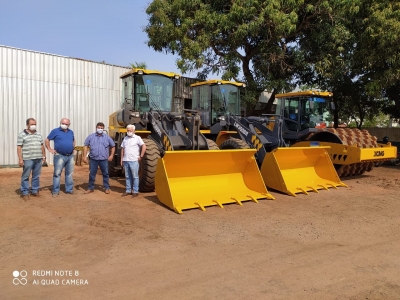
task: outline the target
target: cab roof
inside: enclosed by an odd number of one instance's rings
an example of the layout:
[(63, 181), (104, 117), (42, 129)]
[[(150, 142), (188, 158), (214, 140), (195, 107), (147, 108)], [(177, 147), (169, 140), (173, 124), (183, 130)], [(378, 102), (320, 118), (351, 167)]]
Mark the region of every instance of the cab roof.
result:
[(274, 97), (279, 98), (289, 97), (304, 96), (315, 96), (328, 97), (332, 97), (334, 93), (330, 92), (324, 91), (306, 90), (308, 91), (301, 91), (286, 93), (282, 94), (278, 94)]
[(138, 74), (141, 72), (144, 74), (151, 75), (149, 74), (162, 75), (168, 77), (174, 78), (178, 77), (179, 79), (180, 75), (179, 74), (171, 72), (166, 72), (155, 70), (151, 70), (136, 68), (132, 68), (131, 70), (121, 75), (120, 78), (123, 78), (128, 76), (132, 74)]
[(225, 84), (229, 84), (234, 85), (240, 87), (245, 87), (245, 84), (240, 82), (235, 82), (220, 80), (206, 80), (208, 81), (203, 81), (192, 84), (191, 83), (191, 87), (205, 85), (214, 85)]

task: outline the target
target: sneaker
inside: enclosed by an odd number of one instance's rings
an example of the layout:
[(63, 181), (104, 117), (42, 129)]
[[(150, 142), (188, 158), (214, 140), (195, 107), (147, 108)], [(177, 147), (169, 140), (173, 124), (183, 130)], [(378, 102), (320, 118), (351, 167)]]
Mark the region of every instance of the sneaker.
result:
[(28, 194), (24, 195), (22, 195), (22, 199), (25, 200), (25, 201), (30, 199), (30, 195)]
[(133, 193), (132, 196), (134, 198), (139, 196), (139, 194), (137, 193)]
[(132, 194), (131, 192), (125, 192), (120, 196), (124, 197)]
[(92, 193), (95, 191), (93, 190), (87, 190), (83, 193), (86, 194)]
[(54, 198), (58, 197), (60, 195), (57, 193), (53, 193), (52, 196)]
[(39, 190), (37, 193), (32, 193), (31, 196), (36, 197), (43, 197), (39, 194)]
[(105, 194), (110, 194), (110, 189), (106, 189), (105, 192)]
[(74, 192), (72, 191), (70, 192), (66, 192), (66, 194), (74, 194)]

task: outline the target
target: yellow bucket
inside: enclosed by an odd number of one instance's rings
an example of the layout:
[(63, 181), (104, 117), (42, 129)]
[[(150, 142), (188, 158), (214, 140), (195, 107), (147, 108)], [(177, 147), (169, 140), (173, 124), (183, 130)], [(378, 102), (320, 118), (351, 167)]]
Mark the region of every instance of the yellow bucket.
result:
[(210, 206), (217, 205), (221, 207), (225, 204), (232, 203), (242, 204), (241, 201), (252, 201), (257, 202), (258, 199), (274, 199), (274, 197), (268, 193), (260, 173), (258, 166), (254, 157), (255, 149), (233, 150), (209, 150), (187, 151), (166, 151), (165, 155), (158, 160), (155, 181), (155, 189), (158, 199), (165, 205), (179, 213), (186, 209), (197, 208), (204, 210), (206, 206)]
[(278, 148), (266, 155), (261, 167), (261, 173), (267, 187), (294, 196), (298, 193), (303, 193), (308, 194), (309, 190), (317, 192), (321, 189), (336, 188), (339, 186), (343, 186), (347, 187), (339, 178), (327, 151), (328, 147), (288, 147), (286, 148)]

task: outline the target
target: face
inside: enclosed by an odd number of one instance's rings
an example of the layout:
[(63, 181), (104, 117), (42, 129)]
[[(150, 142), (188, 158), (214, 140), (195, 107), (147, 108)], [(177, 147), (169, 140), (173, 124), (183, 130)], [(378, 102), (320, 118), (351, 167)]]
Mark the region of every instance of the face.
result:
[(70, 124), (69, 120), (67, 119), (62, 119), (60, 124), (62, 125), (66, 125), (69, 126)]
[(135, 131), (131, 128), (127, 128), (127, 132), (135, 133), (133, 132)]
[(35, 120), (30, 120), (28, 125), (28, 129), (30, 126), (34, 126), (32, 125), (36, 126), (37, 124)]
[(100, 129), (104, 130), (104, 126), (103, 126), (100, 125), (96, 127), (96, 130)]

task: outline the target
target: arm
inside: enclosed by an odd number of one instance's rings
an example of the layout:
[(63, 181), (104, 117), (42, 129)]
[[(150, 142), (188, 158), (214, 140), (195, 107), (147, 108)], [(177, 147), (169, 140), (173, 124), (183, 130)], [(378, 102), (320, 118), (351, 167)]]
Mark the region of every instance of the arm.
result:
[(144, 157), (146, 150), (146, 144), (143, 144), (141, 147), (140, 155), (139, 160), (139, 161)]
[(19, 160), (18, 164), (21, 168), (24, 164), (22, 156), (22, 147), (23, 146), (19, 145), (17, 147), (18, 160)]
[(82, 159), (84, 163), (87, 163), (87, 153), (88, 147), (85, 145), (83, 149), (83, 155)]
[(124, 148), (121, 148), (121, 156), (120, 165), (123, 166), (123, 162), (124, 152)]
[(43, 162), (47, 161), (46, 160), (46, 157), (45, 148), (43, 144), (41, 146), (42, 154)]
[(51, 141), (47, 138), (46, 137), (45, 144), (45, 145), (47, 149), (50, 153), (54, 154), (58, 153), (53, 149), (51, 149), (50, 142)]
[(113, 159), (115, 152), (115, 146), (111, 148), (111, 152), (109, 157), (108, 160), (109, 161), (111, 162)]

